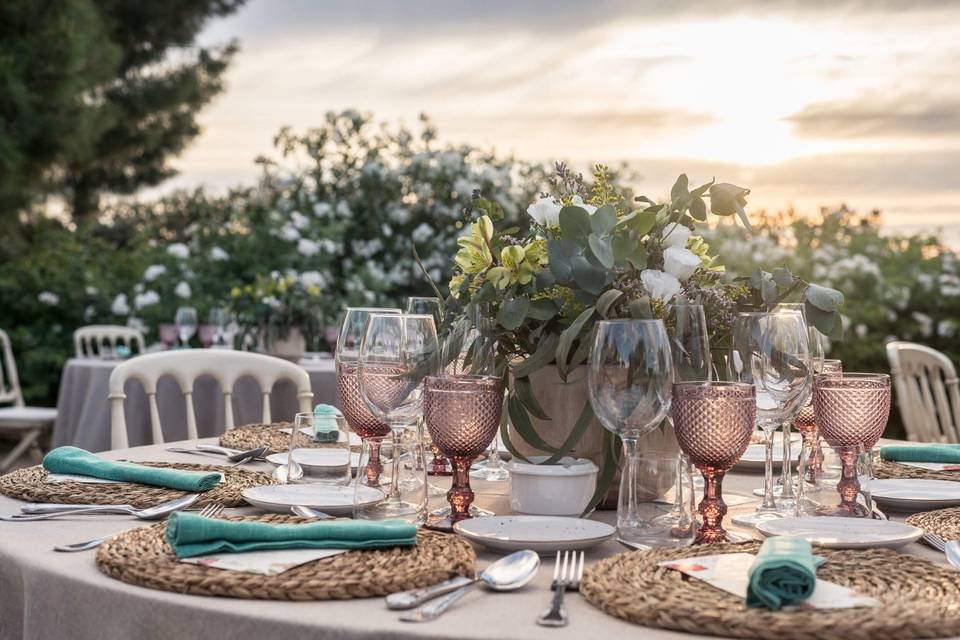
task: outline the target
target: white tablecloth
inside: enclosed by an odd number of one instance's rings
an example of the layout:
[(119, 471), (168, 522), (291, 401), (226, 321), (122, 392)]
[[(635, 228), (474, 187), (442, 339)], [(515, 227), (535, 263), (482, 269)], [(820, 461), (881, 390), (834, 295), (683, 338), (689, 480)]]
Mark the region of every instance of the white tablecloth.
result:
[[(110, 415), (108, 397), (108, 383), (110, 375), (119, 362), (73, 358), (66, 363), (62, 373), (57, 401), (58, 415), (53, 432), (53, 446), (72, 445), (92, 451), (104, 451), (110, 448)], [(194, 387), (194, 400), (199, 436), (211, 436), (224, 430), (224, 398), (213, 379), (206, 377), (197, 380)], [(161, 421), (166, 441), (186, 438), (186, 409), (183, 395), (173, 379), (160, 379), (157, 397)], [(131, 381), (127, 385), (126, 415), (129, 441), (133, 446), (150, 442), (149, 414), (146, 394), (139, 382)], [(333, 359), (302, 360), (299, 364), (309, 373), (315, 403), (336, 404), (335, 373)], [(234, 390), (233, 407), (236, 424), (240, 425), (261, 421), (262, 403), (258, 385), (254, 380), (247, 378), (239, 381)], [(271, 400), (271, 415), (274, 420), (290, 420), (298, 409), (293, 383), (284, 381), (275, 386)]]
[[(638, 627), (603, 614), (574, 593), (568, 594), (566, 604), (570, 619), (569, 627), (555, 629), (536, 626), (534, 620), (549, 604), (552, 558), (546, 556), (536, 580), (518, 593), (494, 593), (477, 588), (436, 622), (420, 624), (399, 623), (396, 612), (387, 610), (381, 598), (301, 603), (244, 600), (184, 595), (127, 585), (101, 574), (94, 565), (94, 552), (53, 553), (53, 545), (85, 540), (147, 524), (116, 515), (22, 523), (0, 522), (0, 640), (45, 640), (61, 638), (75, 640), (183, 639), (192, 638), (239, 640), (328, 639), (381, 640), (418, 638), (463, 640), (569, 640), (630, 638), (687, 640), (698, 636)], [(105, 453), (106, 458), (198, 462), (198, 457), (166, 452), (161, 445)], [(480, 504), (501, 513), (508, 512), (505, 483), (473, 483)], [(762, 475), (731, 473), (724, 482), (725, 495), (746, 494), (762, 482)], [(588, 552), (588, 563), (624, 551), (618, 543), (608, 542)], [(916, 542), (905, 551), (943, 563), (943, 556)], [(0, 495), (0, 514), (19, 512), (21, 502)], [(499, 556), (480, 549), (477, 568), (483, 568)], [(598, 512), (594, 517), (611, 523), (614, 512)], [(754, 506), (731, 507), (726, 523), (731, 516)], [(439, 506), (444, 498), (435, 498), (431, 507)]]

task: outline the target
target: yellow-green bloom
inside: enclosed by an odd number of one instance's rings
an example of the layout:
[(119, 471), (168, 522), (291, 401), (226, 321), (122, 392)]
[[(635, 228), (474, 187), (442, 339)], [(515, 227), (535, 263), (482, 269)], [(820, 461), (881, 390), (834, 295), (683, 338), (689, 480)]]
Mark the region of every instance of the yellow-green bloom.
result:
[(493, 257), (489, 246), (493, 236), (493, 225), (491, 219), (487, 216), (483, 216), (471, 225), (469, 235), (458, 238), (457, 242), (460, 248), (455, 257), (455, 262), (464, 273), (481, 273), (490, 267), (493, 263)]
[(451, 295), (455, 299), (459, 297), (459, 292), (463, 282), (465, 281), (466, 277), (464, 274), (458, 274), (453, 276), (450, 280), (448, 285)]
[(545, 248), (540, 246), (539, 241), (534, 241), (525, 247), (515, 246), (507, 246), (502, 249), (500, 257), (501, 266), (493, 268), (488, 272), (487, 277), (496, 286), (502, 290), (514, 284), (529, 284), (540, 270), (542, 265), (546, 259), (546, 253)]

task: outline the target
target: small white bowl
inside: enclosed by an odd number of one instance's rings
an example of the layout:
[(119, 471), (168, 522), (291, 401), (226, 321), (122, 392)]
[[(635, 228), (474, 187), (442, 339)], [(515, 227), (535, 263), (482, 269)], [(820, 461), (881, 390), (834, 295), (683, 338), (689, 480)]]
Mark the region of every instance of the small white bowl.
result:
[(517, 459), (507, 464), (507, 468), (510, 472), (510, 497), (511, 509), (516, 513), (536, 515), (569, 516), (580, 516), (587, 507), (596, 489), (598, 467), (590, 460), (565, 457), (556, 464), (550, 465), (535, 464), (547, 460), (547, 456), (530, 456), (531, 464)]

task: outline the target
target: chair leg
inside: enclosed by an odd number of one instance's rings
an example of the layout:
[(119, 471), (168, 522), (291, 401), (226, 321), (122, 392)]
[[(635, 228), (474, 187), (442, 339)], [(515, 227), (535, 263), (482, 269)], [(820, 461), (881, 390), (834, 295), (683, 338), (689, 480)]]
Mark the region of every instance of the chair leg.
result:
[(27, 450), (37, 446), (37, 441), (41, 434), (42, 428), (35, 428), (26, 433), (2, 461), (0, 459), (0, 474), (6, 473), (7, 471)]

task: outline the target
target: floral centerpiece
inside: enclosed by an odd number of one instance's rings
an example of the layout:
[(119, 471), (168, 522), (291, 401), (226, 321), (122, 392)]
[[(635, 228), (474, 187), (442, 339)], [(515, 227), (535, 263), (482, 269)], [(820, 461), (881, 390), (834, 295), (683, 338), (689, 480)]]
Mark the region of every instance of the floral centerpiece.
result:
[(274, 272), (267, 276), (258, 276), (253, 284), (235, 287), (231, 291), (231, 309), (241, 330), (241, 344), (257, 344), (262, 351), (290, 359), (298, 359), (303, 356), (308, 339), (311, 343), (324, 332), (324, 302), (320, 278), (313, 279), (292, 273), (286, 275)]
[[(838, 310), (844, 299), (838, 291), (806, 282), (783, 267), (738, 278), (725, 272), (723, 261), (695, 231), (709, 216), (736, 216), (750, 229), (744, 208), (749, 190), (729, 183), (710, 182), (691, 188), (686, 174), (676, 179), (668, 202), (656, 202), (642, 195), (630, 201), (613, 185), (608, 169), (598, 165), (589, 188), (581, 177), (558, 165), (552, 193), (543, 194), (527, 210), (532, 220), (526, 233), (516, 226), (497, 228), (504, 215), (499, 205), (476, 194), (466, 211), (470, 229), (460, 240), (450, 287), (449, 313), (460, 325), (479, 315), (490, 319), (481, 329), (498, 342), (498, 363), (509, 389), (507, 405), (510, 429), (503, 429), (506, 447), (521, 458), (535, 451), (549, 455), (545, 463), (553, 463), (572, 452), (591, 457), (601, 465), (601, 479), (591, 508), (601, 500), (615, 474), (620, 450), (615, 436), (599, 427), (587, 400), (583, 374), (572, 375), (587, 360), (593, 323), (599, 319), (662, 317), (669, 304), (679, 296), (704, 303), (713, 346), (724, 344), (735, 312), (795, 299), (804, 300), (808, 319), (824, 333), (835, 337), (842, 330)], [(571, 397), (581, 406), (569, 412)], [(451, 340), (466, 333), (451, 331)], [(556, 385), (570, 385), (558, 394)]]

